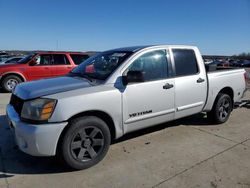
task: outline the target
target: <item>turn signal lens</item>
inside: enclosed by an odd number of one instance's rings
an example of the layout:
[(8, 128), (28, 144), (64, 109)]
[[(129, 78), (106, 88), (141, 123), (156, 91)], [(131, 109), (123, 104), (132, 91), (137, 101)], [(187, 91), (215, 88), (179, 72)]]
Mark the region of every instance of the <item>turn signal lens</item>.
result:
[(54, 106), (54, 102), (50, 102), (45, 105), (44, 106), (42, 110), (40, 118), (41, 120), (45, 120), (49, 119), (51, 115), (53, 112)]

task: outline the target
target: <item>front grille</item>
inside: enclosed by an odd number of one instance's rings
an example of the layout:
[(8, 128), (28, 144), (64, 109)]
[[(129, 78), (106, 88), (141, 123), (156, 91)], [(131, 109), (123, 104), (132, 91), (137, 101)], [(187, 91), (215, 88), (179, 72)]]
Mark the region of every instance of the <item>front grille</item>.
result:
[(13, 94), (12, 95), (10, 101), (10, 103), (14, 108), (19, 115), (21, 115), (21, 113), (24, 101), (20, 98)]

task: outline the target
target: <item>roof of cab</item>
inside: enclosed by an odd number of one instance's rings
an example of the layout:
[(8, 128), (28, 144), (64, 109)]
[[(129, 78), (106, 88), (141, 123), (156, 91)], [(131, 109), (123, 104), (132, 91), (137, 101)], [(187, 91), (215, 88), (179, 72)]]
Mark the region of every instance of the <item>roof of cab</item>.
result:
[(184, 45), (145, 45), (143, 46), (136, 46), (126, 47), (120, 48), (109, 50), (107, 51), (117, 51), (132, 52), (136, 52), (143, 49), (153, 47), (157, 47), (166, 46), (174, 48), (176, 47), (177, 48), (181, 47), (182, 48), (193, 48), (196, 46)]
[(110, 50), (108, 51), (117, 51), (132, 52), (136, 52), (142, 49), (153, 46), (155, 45), (145, 45), (143, 46), (136, 46), (126, 47), (118, 48)]

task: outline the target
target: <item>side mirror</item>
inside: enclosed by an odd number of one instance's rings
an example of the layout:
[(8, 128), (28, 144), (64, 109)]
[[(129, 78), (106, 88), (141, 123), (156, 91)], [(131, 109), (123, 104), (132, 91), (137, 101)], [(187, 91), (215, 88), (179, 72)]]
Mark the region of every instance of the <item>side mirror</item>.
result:
[(36, 61), (32, 59), (29, 63), (30, 66), (33, 66), (37, 64), (37, 62)]
[(141, 71), (128, 71), (127, 74), (127, 76), (123, 76), (123, 81), (124, 85), (128, 85), (126, 84), (130, 83), (144, 82), (143, 72)]

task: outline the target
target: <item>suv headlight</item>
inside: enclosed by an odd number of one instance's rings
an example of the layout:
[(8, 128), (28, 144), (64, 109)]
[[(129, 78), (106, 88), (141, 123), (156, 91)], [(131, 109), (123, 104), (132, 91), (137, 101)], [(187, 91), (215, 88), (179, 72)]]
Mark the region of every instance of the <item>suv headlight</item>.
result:
[(21, 118), (23, 118), (29, 120), (44, 121), (48, 120), (51, 116), (54, 110), (56, 104), (56, 100), (54, 99), (39, 98), (34, 100), (24, 102), (21, 114)]

